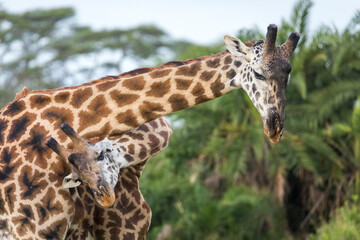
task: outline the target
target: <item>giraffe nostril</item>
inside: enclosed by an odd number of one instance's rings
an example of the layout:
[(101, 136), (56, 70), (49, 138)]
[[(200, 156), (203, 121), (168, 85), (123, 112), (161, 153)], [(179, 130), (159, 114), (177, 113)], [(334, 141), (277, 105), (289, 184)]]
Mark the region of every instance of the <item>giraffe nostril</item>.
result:
[(275, 116), (275, 124), (274, 129), (275, 129), (277, 134), (281, 134), (281, 133), (283, 129), (281, 122), (281, 120), (278, 114)]
[(270, 109), (270, 122), (269, 126), (272, 131), (271, 131), (273, 136), (280, 134), (278, 135), (280, 135), (283, 130), (283, 126), (279, 113), (274, 109)]

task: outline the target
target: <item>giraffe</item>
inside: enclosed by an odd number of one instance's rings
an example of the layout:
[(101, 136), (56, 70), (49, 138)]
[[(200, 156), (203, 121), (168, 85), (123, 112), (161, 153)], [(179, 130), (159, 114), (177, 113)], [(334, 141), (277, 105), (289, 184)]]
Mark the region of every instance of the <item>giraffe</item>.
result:
[[(215, 55), (193, 59), (182, 62), (171, 62), (155, 68), (143, 68), (116, 76), (99, 79), (79, 86), (50, 90), (30, 92), (5, 106), (0, 112), (0, 215), (7, 216), (7, 223), (19, 239), (43, 238), (47, 235), (55, 234), (59, 239), (63, 239), (75, 217), (75, 203), (71, 197), (70, 191), (62, 188), (62, 179), (71, 172), (65, 161), (61, 161), (45, 144), (45, 140), (52, 135), (64, 145), (69, 144), (69, 140), (59, 127), (64, 122), (69, 123), (80, 136), (88, 141), (95, 140), (100, 141), (118, 136), (145, 123), (170, 113), (196, 105), (221, 96), (233, 90), (243, 88), (259, 112), (263, 120), (264, 130), (272, 142), (278, 142), (282, 134), (284, 125), (285, 91), (291, 69), (290, 59), (299, 39), (299, 33), (291, 33), (287, 41), (280, 46), (275, 46), (277, 27), (273, 24), (268, 27), (266, 40), (246, 45), (238, 39), (228, 36), (224, 38), (228, 50)], [(52, 206), (58, 203), (62, 211), (53, 208), (52, 217), (42, 221), (42, 225), (35, 225), (40, 222), (41, 210), (47, 208), (38, 202), (46, 198)]]
[[(151, 211), (141, 194), (139, 188), (139, 178), (147, 160), (167, 147), (169, 141), (172, 134), (170, 126), (164, 118), (159, 118), (127, 132), (118, 137), (103, 140), (93, 145), (86, 143), (87, 147), (86, 152), (88, 155), (84, 158), (78, 158), (77, 152), (73, 149), (69, 150), (65, 149), (58, 145), (54, 140), (49, 140), (54, 145), (48, 144), (64, 159), (69, 152), (76, 152), (73, 156), (75, 157), (73, 164), (76, 169), (68, 176), (64, 178), (64, 182), (69, 187), (76, 187), (77, 195), (75, 195), (80, 204), (85, 205), (81, 208), (83, 218), (81, 225), (72, 225), (73, 229), (68, 232), (69, 239), (145, 239), (146, 234), (150, 225), (151, 217)], [(115, 203), (106, 208), (100, 207), (105, 205), (97, 200), (97, 205), (93, 199), (94, 191), (90, 186), (91, 182), (98, 179), (99, 174), (87, 174), (89, 169), (95, 170), (97, 165), (101, 173), (109, 175), (105, 178), (117, 196), (114, 199)], [(80, 186), (78, 180), (74, 175), (76, 175), (86, 184)], [(75, 141), (84, 141), (78, 135)], [(85, 168), (78, 167), (87, 164)], [(72, 135), (77, 135), (73, 131)], [(118, 174), (121, 168), (122, 172)], [(64, 153), (60, 151), (68, 151)]]
[[(87, 160), (85, 164), (92, 165), (88, 169), (94, 170), (98, 166), (101, 170), (89, 177), (102, 178), (101, 174), (106, 173), (110, 174), (109, 178), (115, 178), (110, 181), (114, 190), (116, 197), (112, 206), (105, 208), (103, 202), (99, 202), (100, 205), (95, 204), (97, 200), (94, 196), (94, 191), (88, 184), (74, 185), (65, 180), (70, 176), (66, 176), (62, 185), (67, 184), (66, 188), (77, 187), (76, 189), (70, 189), (71, 197), (75, 206), (73, 210), (74, 217), (66, 233), (66, 239), (110, 239), (145, 239), (146, 234), (150, 225), (151, 217), (151, 210), (145, 201), (139, 189), (139, 178), (148, 159), (166, 148), (172, 133), (170, 126), (164, 118), (159, 118), (134, 129), (117, 136), (98, 142), (93, 146), (89, 144), (95, 152), (102, 152), (99, 156), (91, 162)], [(39, 204), (39, 208), (46, 212), (41, 214), (40, 223), (46, 221), (46, 215), (52, 216), (51, 210), (57, 212), (63, 209), (58, 202), (44, 199), (40, 200), (45, 203), (46, 207)], [(0, 239), (13, 239), (8, 223), (1, 218), (2, 211), (0, 213)], [(40, 233), (35, 237), (30, 237), (30, 239), (61, 239), (61, 237), (57, 232)], [(75, 170), (79, 177), (76, 181), (83, 180), (88, 180), (89, 176), (81, 177), (82, 169)], [(15, 239), (26, 239), (20, 230), (20, 238)], [(74, 180), (71, 175), (70, 181)], [(114, 182), (117, 182), (116, 188)], [(50, 198), (55, 196), (47, 196)], [(123, 168), (120, 173), (120, 168)], [(100, 179), (101, 182), (105, 180)], [(70, 174), (73, 175), (74, 171)]]

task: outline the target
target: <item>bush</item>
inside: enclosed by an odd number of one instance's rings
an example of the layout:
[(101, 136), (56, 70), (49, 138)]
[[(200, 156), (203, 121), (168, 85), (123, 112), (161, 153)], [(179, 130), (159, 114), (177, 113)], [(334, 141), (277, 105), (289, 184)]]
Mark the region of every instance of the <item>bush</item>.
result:
[(345, 206), (340, 208), (336, 210), (334, 218), (327, 223), (323, 225), (317, 229), (316, 234), (312, 234), (310, 237), (311, 240), (360, 240), (360, 207), (356, 204), (345, 204)]

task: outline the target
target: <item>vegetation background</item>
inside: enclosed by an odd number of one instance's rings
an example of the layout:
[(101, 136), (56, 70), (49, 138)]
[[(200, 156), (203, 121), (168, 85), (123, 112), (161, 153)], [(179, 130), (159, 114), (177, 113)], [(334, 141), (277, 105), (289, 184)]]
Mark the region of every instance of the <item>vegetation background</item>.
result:
[[(291, 82), (287, 90), (286, 131), (279, 144), (271, 144), (263, 132), (261, 118), (244, 91), (236, 91), (213, 101), (170, 115), (174, 133), (168, 149), (148, 162), (141, 180), (141, 189), (153, 212), (152, 225), (147, 239), (325, 239), (360, 239), (360, 28), (360, 11), (354, 9), (354, 16), (342, 32), (330, 25), (323, 25), (310, 35), (308, 18), (313, 3), (308, 0), (300, 0), (295, 5), (289, 19), (284, 19), (279, 25), (278, 44), (284, 42), (290, 32), (299, 31), (301, 39), (292, 60)], [(181, 60), (217, 53), (225, 49), (222, 41), (209, 45), (197, 45), (191, 42), (174, 39), (161, 29), (152, 25), (143, 25), (133, 28), (95, 31), (89, 27), (77, 25), (73, 8), (61, 8), (12, 13), (0, 6), (0, 106), (12, 100), (17, 92), (25, 85), (30, 89), (53, 88), (71, 84), (79, 84), (92, 79), (102, 73), (115, 70), (120, 73), (125, 62), (130, 61), (140, 66), (155, 65), (174, 59)], [(244, 41), (263, 39), (265, 33), (254, 27), (239, 30), (237, 35)]]

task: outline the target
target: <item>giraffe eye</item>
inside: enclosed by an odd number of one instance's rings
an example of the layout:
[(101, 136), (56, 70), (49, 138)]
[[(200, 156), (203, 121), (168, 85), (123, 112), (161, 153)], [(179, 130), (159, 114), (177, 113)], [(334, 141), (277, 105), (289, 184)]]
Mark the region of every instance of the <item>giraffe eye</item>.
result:
[(100, 161), (104, 160), (105, 156), (104, 158), (104, 154), (102, 150), (98, 158), (96, 159), (99, 161)]
[(266, 80), (265, 77), (258, 73), (259, 72), (254, 71), (255, 78), (259, 79), (260, 80)]

